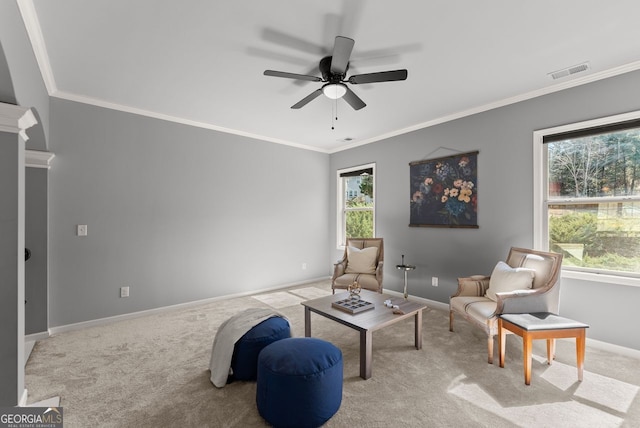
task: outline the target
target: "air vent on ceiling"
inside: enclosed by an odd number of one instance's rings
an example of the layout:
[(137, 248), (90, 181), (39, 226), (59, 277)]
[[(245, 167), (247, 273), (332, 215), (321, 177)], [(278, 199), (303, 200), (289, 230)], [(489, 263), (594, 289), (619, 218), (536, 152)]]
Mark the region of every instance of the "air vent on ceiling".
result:
[(554, 80), (558, 79), (579, 73), (584, 72), (590, 69), (589, 62), (585, 62), (580, 64), (576, 65), (549, 73), (547, 74)]

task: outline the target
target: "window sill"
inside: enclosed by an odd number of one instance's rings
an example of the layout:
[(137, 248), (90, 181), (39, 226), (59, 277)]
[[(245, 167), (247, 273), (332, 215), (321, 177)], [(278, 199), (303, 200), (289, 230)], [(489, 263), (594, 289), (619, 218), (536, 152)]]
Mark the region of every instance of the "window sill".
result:
[(576, 271), (563, 269), (562, 272), (562, 278), (577, 279), (581, 280), (605, 283), (629, 286), (640, 287), (640, 278), (597, 273)]

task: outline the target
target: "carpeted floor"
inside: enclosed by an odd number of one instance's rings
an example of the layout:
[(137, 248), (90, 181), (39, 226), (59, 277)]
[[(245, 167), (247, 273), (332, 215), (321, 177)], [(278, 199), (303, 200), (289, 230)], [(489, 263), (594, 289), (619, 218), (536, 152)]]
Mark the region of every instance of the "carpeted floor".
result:
[[(413, 348), (413, 321), (402, 322), (373, 333), (373, 377), (365, 381), (359, 377), (359, 339), (358, 332), (312, 313), (312, 336), (330, 341), (342, 350), (344, 359), (344, 385), (342, 407), (325, 426), (330, 427), (598, 427), (640, 427), (640, 360), (587, 347), (583, 382), (577, 382), (574, 341), (558, 340), (556, 360), (552, 366), (546, 365), (544, 341), (535, 342), (531, 387), (523, 383), (521, 339), (508, 335), (506, 368), (486, 364), (486, 339), (481, 331), (459, 320), (454, 333), (448, 332), (448, 311), (429, 308), (423, 313), (423, 350)], [(37, 343), (26, 367), (26, 383), (31, 403), (55, 396), (61, 397), (66, 427), (259, 427), (267, 425), (257, 412), (255, 401), (256, 384), (252, 382), (234, 382), (219, 390), (209, 382), (208, 365), (212, 341), (219, 325), (230, 316), (248, 307), (276, 307), (292, 321), (294, 336), (304, 336), (304, 309), (298, 302), (329, 294), (329, 281), (323, 281), (272, 293), (225, 300), (56, 335)]]

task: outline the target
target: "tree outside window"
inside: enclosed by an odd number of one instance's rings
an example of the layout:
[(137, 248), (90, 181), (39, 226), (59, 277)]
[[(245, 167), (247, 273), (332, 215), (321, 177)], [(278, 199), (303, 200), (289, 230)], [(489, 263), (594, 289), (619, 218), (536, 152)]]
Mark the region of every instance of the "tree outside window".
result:
[(338, 245), (344, 245), (347, 238), (369, 238), (375, 236), (374, 197), (374, 164), (338, 171), (338, 184), (339, 204)]
[(565, 254), (563, 265), (583, 270), (625, 272), (640, 274), (640, 123), (635, 122), (630, 124), (617, 124), (590, 130), (581, 130), (569, 134), (545, 137), (547, 168), (547, 196), (546, 205), (548, 224), (548, 245), (550, 250)]

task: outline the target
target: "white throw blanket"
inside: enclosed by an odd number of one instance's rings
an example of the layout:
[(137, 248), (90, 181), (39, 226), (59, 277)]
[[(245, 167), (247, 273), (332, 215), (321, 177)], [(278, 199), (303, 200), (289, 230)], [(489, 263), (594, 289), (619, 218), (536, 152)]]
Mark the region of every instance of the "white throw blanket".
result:
[(257, 308), (250, 308), (242, 312), (233, 316), (221, 324), (217, 332), (213, 343), (209, 367), (211, 372), (210, 380), (216, 387), (221, 388), (225, 386), (230, 373), (230, 369), (235, 343), (253, 327), (265, 320), (272, 317), (282, 317), (290, 324), (289, 320), (283, 315), (271, 309)]

